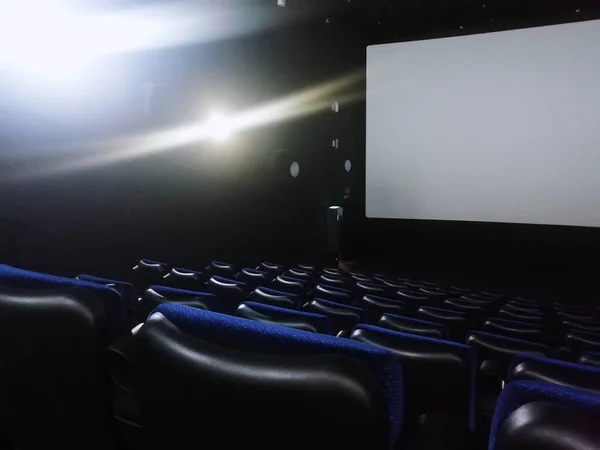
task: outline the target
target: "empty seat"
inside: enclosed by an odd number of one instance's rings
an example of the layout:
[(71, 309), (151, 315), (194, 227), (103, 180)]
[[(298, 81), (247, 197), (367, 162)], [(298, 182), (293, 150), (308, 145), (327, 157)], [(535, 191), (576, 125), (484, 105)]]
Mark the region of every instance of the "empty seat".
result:
[(216, 295), (219, 299), (222, 306), (222, 312), (233, 313), (237, 307), (244, 299), (247, 286), (241, 282), (217, 276), (212, 276), (207, 283), (207, 291)]
[(17, 288), (34, 289), (50, 289), (68, 287), (77, 287), (85, 289), (91, 292), (102, 301), (111, 338), (117, 336), (126, 330), (127, 304), (119, 292), (102, 284), (71, 278), (62, 277), (49, 274), (35, 272), (0, 264), (0, 285)]
[[(282, 449), (282, 438), (286, 449), (335, 448), (384, 450), (394, 445), (399, 435), (402, 418), (402, 371), (396, 358), (388, 352), (352, 341), (295, 330), (175, 305), (161, 305), (136, 335), (137, 349), (134, 360), (138, 382), (136, 391), (144, 420), (144, 448), (167, 450), (187, 448), (191, 442), (213, 450), (241, 448)], [(224, 427), (234, 426), (234, 431), (225, 432)]]
[(173, 303), (185, 305), (192, 307), (220, 312), (226, 310), (220, 303), (216, 295), (210, 293), (186, 290), (162, 286), (150, 286), (142, 295), (139, 302), (137, 313), (138, 323), (144, 322), (150, 313), (159, 305), (165, 303)]
[(586, 352), (588, 353), (584, 353), (579, 357), (578, 361), (582, 364), (591, 366), (598, 367), (600, 368), (600, 353)]
[(164, 263), (148, 259), (141, 259), (133, 268), (136, 288), (140, 291), (144, 290), (149, 286), (155, 284), (161, 284), (163, 280), (162, 280), (168, 271), (168, 266)]
[(544, 322), (543, 316), (538, 315), (534, 315), (522, 313), (511, 309), (501, 308), (499, 311), (497, 317), (505, 319), (515, 321), (519, 321), (532, 324), (536, 324), (542, 326)]
[[(115, 437), (111, 409), (108, 377), (102, 353), (115, 334), (113, 321), (117, 316), (115, 309), (119, 301), (124, 312), (124, 302), (117, 292), (107, 287), (80, 280), (64, 278), (0, 266), (0, 357), (2, 364), (0, 371), (0, 414), (2, 418), (2, 437), (7, 447), (28, 450), (47, 448), (75, 449), (84, 448), (101, 450), (115, 447)], [(109, 300), (114, 294), (115, 302)]]
[(572, 353), (579, 354), (585, 352), (600, 352), (600, 333), (593, 333), (576, 330), (569, 330), (565, 335), (565, 342)]
[(472, 349), (466, 345), (398, 332), (368, 325), (359, 324), (352, 334), (351, 339), (388, 349), (401, 358), (404, 371), (405, 401), (405, 433), (417, 432), (420, 427), (417, 423), (423, 424), (433, 421), (440, 426), (436, 429), (426, 429), (431, 438), (437, 435), (448, 437), (456, 434), (460, 430), (465, 431), (473, 428), (472, 404), (474, 392), (471, 388), (474, 377), (473, 365), (474, 357)]
[(352, 291), (356, 300), (361, 298), (366, 295), (372, 295), (385, 297), (389, 290), (384, 286), (377, 284), (363, 282), (359, 282), (353, 287)]
[(509, 381), (520, 380), (542, 381), (562, 386), (586, 390), (600, 394), (600, 369), (536, 355), (519, 355), (514, 357), (511, 363), (511, 368), (509, 372)]
[(299, 279), (294, 278), (280, 275), (273, 281), (272, 286), (274, 289), (302, 296), (306, 293), (307, 287), (306, 281)]
[(349, 288), (348, 287), (348, 281), (346, 278), (325, 274), (321, 274), (317, 281), (318, 283), (337, 287), (345, 289)]
[(307, 282), (313, 278), (314, 274), (310, 272), (304, 270), (292, 268), (285, 272), (285, 275), (294, 278), (306, 280)]
[(464, 338), (467, 331), (467, 315), (464, 313), (456, 311), (444, 309), (425, 306), (422, 306), (417, 310), (416, 317), (425, 320), (446, 325), (448, 329), (450, 339), (457, 341), (464, 341)]
[(318, 284), (311, 292), (312, 297), (321, 298), (332, 301), (337, 303), (350, 304), (352, 303), (352, 292), (348, 290), (332, 286), (322, 284)]
[(361, 321), (362, 310), (359, 308), (347, 305), (337, 303), (322, 299), (316, 298), (305, 305), (304, 310), (310, 312), (327, 316), (330, 320), (334, 334), (338, 335), (341, 333), (347, 334)]
[(425, 293), (406, 288), (399, 288), (396, 292), (396, 298), (408, 301), (414, 303), (412, 304), (417, 304), (428, 303), (430, 299)]
[(290, 309), (299, 309), (300, 300), (297, 295), (268, 288), (261, 287), (256, 289), (248, 295), (248, 299), (257, 302)]
[(284, 326), (287, 327), (316, 333), (331, 334), (331, 325), (328, 318), (324, 315), (292, 310), (255, 302), (245, 301), (237, 309), (237, 316), (256, 321)]
[(486, 309), (485, 305), (477, 304), (467, 301), (459, 299), (446, 299), (441, 306), (445, 309), (453, 310), (458, 311), (464, 313), (473, 318), (478, 318), (484, 315), (487, 308)]
[[(480, 375), (479, 390), (489, 395), (494, 399), (504, 383), (507, 380), (509, 368), (513, 356), (520, 354), (532, 354), (546, 356), (551, 356), (555, 353), (548, 347), (538, 343), (496, 335), (480, 331), (476, 331), (469, 333), (467, 340), (467, 344), (471, 345), (477, 352)], [(488, 402), (486, 407), (490, 406)]]
[(537, 325), (497, 318), (490, 318), (485, 321), (482, 330), (494, 334), (501, 335), (518, 339), (540, 342), (544, 340), (544, 334), (541, 328)]
[(568, 330), (575, 330), (573, 331), (579, 330), (585, 332), (596, 333), (600, 333), (600, 325), (579, 322), (565, 319), (562, 322), (563, 327)]
[(339, 276), (343, 276), (342, 277), (346, 274), (340, 270), (336, 268), (324, 268), (322, 271), (323, 274), (327, 274), (329, 275), (341, 277)]
[(128, 282), (117, 280), (104, 278), (85, 274), (79, 274), (76, 278), (80, 280), (104, 285), (113, 289), (117, 291), (124, 299), (128, 301), (135, 300), (135, 290), (132, 284)]
[(309, 272), (313, 272), (317, 269), (316, 268), (314, 265), (310, 264), (298, 264), (297, 267), (298, 268), (304, 271)]
[(137, 306), (137, 300), (134, 286), (130, 283), (122, 281), (98, 277), (84, 274), (79, 274), (76, 278), (80, 280), (103, 285), (116, 290), (124, 300), (128, 309), (127, 320), (129, 322), (134, 319), (135, 313)]
[(165, 285), (175, 288), (195, 291), (202, 290), (204, 286), (204, 273), (182, 268), (172, 268), (170, 272), (163, 277)]
[(243, 268), (235, 277), (236, 280), (244, 283), (251, 288), (255, 288), (261, 286), (267, 286), (271, 278), (269, 273), (253, 269), (247, 268)]
[(284, 266), (279, 264), (267, 262), (263, 262), (255, 269), (265, 272), (269, 273), (271, 277), (272, 278), (284, 272), (285, 269)]
[(500, 396), (494, 415), (488, 450), (527, 450), (531, 449), (548, 450), (566, 450), (596, 449), (600, 440), (600, 430), (597, 425), (600, 414), (600, 396), (581, 390), (563, 387), (536, 381), (510, 382)]
[(208, 278), (215, 275), (220, 276), (226, 278), (233, 278), (237, 271), (235, 266), (232, 264), (220, 261), (213, 261), (205, 268), (205, 272)]
[(448, 331), (446, 326), (439, 324), (407, 317), (394, 314), (385, 313), (381, 317), (378, 323), (380, 327), (400, 332), (414, 334), (437, 339), (448, 339)]
[(363, 310), (363, 322), (378, 325), (379, 320), (384, 313), (402, 314), (408, 311), (406, 304), (400, 301), (373, 295), (365, 295), (359, 299), (357, 306)]

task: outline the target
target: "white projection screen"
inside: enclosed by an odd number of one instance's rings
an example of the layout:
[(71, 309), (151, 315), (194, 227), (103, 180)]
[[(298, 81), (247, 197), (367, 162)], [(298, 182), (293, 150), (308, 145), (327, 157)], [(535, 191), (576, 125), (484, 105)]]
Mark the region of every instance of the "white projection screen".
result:
[(369, 46), (367, 57), (366, 216), (372, 218), (450, 220), (586, 226), (600, 227), (600, 20), (449, 38)]

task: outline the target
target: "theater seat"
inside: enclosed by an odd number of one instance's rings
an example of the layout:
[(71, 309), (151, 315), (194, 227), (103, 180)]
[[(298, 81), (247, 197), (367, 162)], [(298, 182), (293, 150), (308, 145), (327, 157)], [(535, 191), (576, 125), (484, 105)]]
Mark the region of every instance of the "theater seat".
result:
[(395, 357), (388, 352), (352, 341), (295, 330), (175, 305), (161, 305), (136, 335), (137, 350), (134, 360), (138, 379), (137, 393), (144, 422), (144, 448), (166, 450), (190, 448), (190, 443), (197, 443), (198, 447), (220, 450), (255, 448), (266, 450), (325, 448), (359, 450), (369, 449), (382, 450), (391, 448), (398, 439), (402, 417), (402, 370)]
[(323, 315), (291, 310), (289, 309), (254, 302), (246, 301), (241, 304), (237, 309), (236, 315), (244, 318), (261, 322), (273, 324), (315, 333), (332, 334), (331, 325), (328, 318)]
[(312, 272), (299, 269), (295, 268), (291, 268), (284, 274), (292, 278), (302, 279), (308, 282), (308, 281), (312, 279), (314, 275)]
[(205, 272), (207, 277), (218, 276), (226, 278), (233, 278), (237, 272), (236, 266), (230, 263), (214, 260), (216, 261), (211, 261), (209, 265), (205, 268)]
[(220, 312), (224, 310), (217, 297), (213, 294), (202, 292), (185, 290), (162, 286), (150, 286), (142, 295), (139, 302), (137, 315), (138, 319), (138, 323), (144, 322), (152, 311), (161, 304), (166, 303), (172, 303), (186, 305), (191, 307)]
[(509, 380), (530, 381), (541, 381), (567, 387), (586, 390), (600, 394), (600, 369), (583, 365), (535, 355), (516, 355), (511, 363), (511, 368), (509, 372)]
[(359, 308), (329, 301), (317, 298), (309, 302), (303, 309), (308, 312), (319, 314), (326, 316), (330, 319), (333, 331), (333, 334), (338, 335), (341, 333), (349, 333), (360, 322), (363, 311)]
[(111, 288), (117, 291), (129, 304), (135, 300), (135, 289), (131, 283), (118, 280), (109, 279), (85, 274), (79, 274), (76, 278), (80, 280), (103, 285)]
[(590, 333), (572, 329), (567, 332), (565, 336), (565, 342), (569, 349), (576, 355), (586, 352), (600, 352), (600, 333)]
[(348, 280), (342, 277), (334, 276), (326, 274), (322, 274), (318, 279), (318, 283), (327, 285), (337, 287), (344, 289), (348, 289)]
[(382, 315), (378, 323), (380, 327), (400, 332), (414, 334), (431, 338), (444, 340), (448, 338), (448, 331), (446, 326), (439, 324), (402, 316), (387, 313)]
[(218, 276), (212, 276), (207, 283), (207, 291), (216, 295), (219, 299), (222, 306), (222, 312), (227, 313), (233, 313), (237, 307), (244, 299), (247, 287), (244, 283), (230, 279), (225, 278)]
[(298, 309), (300, 305), (300, 300), (297, 295), (290, 293), (262, 287), (258, 287), (247, 296), (249, 300), (256, 302), (289, 309)]
[(337, 303), (350, 304), (352, 303), (352, 292), (348, 290), (328, 285), (318, 284), (311, 292), (312, 297), (321, 298), (332, 301)]
[(590, 366), (599, 367), (600, 369), (600, 353), (596, 353), (588, 352), (589, 353), (584, 353), (580, 356), (578, 361), (582, 364)]
[(164, 277), (168, 271), (168, 267), (167, 264), (148, 259), (141, 259), (133, 268), (135, 280), (135, 285), (138, 291), (144, 291), (148, 286), (162, 283)]
[(126, 303), (127, 310), (127, 319), (128, 325), (131, 325), (131, 321), (134, 321), (135, 317), (135, 312), (137, 308), (137, 300), (134, 286), (130, 283), (118, 280), (108, 279), (85, 274), (81, 274), (76, 277), (79, 280), (104, 285), (117, 291)]
[(294, 294), (301, 297), (305, 295), (307, 288), (307, 283), (303, 280), (294, 278), (281, 275), (276, 277), (271, 286), (275, 289), (280, 291), (287, 292)]
[(271, 277), (269, 273), (253, 269), (247, 268), (243, 268), (235, 277), (236, 280), (245, 283), (249, 288), (253, 289), (260, 286), (266, 286), (269, 282)]
[(106, 316), (106, 321), (110, 332), (108, 338), (111, 339), (123, 333), (127, 328), (127, 303), (118, 291), (105, 285), (87, 281), (31, 271), (0, 264), (0, 286), (30, 289), (51, 289), (67, 287), (76, 287), (85, 289), (93, 293), (102, 303)]
[(581, 390), (563, 387), (536, 381), (518, 381), (509, 383), (500, 396), (493, 420), (488, 450), (587, 450), (597, 449), (600, 441), (600, 430), (598, 423), (600, 416), (600, 396)]
[(203, 290), (204, 286), (204, 274), (201, 272), (180, 268), (172, 268), (170, 272), (163, 277), (165, 285), (175, 288), (180, 289), (195, 291)]
[(262, 262), (256, 269), (263, 272), (269, 273), (271, 279), (284, 272), (285, 269), (284, 266), (279, 264), (267, 262)]
[(363, 310), (363, 322), (376, 325), (383, 314), (386, 313), (398, 314), (400, 315), (407, 312), (408, 308), (405, 303), (388, 298), (372, 295), (365, 295), (359, 299), (357, 306)]
[[(405, 423), (406, 433), (414, 434), (407, 439), (412, 442), (424, 439), (448, 439), (443, 448), (465, 448), (464, 438), (469, 429), (474, 430), (473, 413), (474, 392), (471, 388), (474, 380), (474, 356), (471, 348), (466, 345), (398, 332), (368, 325), (359, 324), (351, 335), (351, 339), (387, 349), (400, 357), (404, 369), (405, 393)], [(427, 429), (428, 437), (420, 433), (421, 424), (435, 421), (438, 425), (437, 429)], [(423, 448), (437, 448), (429, 445)]]
[(358, 282), (352, 290), (355, 299), (357, 300), (367, 295), (372, 295), (376, 296), (385, 297), (388, 290), (386, 287), (377, 284), (362, 282)]
[(449, 331), (449, 336), (451, 340), (464, 342), (464, 338), (467, 330), (467, 322), (468, 318), (466, 314), (461, 312), (446, 309), (422, 306), (417, 311), (415, 316), (420, 319), (446, 325)]
[[(103, 361), (102, 352), (111, 339), (110, 317), (106, 313), (105, 306), (112, 307), (100, 294), (101, 289), (88, 289), (93, 284), (75, 279), (70, 287), (67, 283), (51, 285), (52, 276), (45, 280), (41, 274), (21, 270), (23, 285), (30, 285), (29, 289), (13, 286), (20, 283), (15, 279), (13, 269), (2, 266), (0, 270), (0, 413), (1, 420), (0, 427), (7, 448), (29, 450), (50, 449), (86, 449), (103, 450), (116, 447), (107, 371)], [(105, 286), (95, 285), (101, 288), (118, 294)]]
[(486, 374), (493, 376), (501, 380), (506, 381), (511, 360), (515, 355), (522, 354), (530, 354), (544, 356), (551, 356), (555, 353), (548, 347), (538, 343), (492, 334), (480, 331), (472, 331), (467, 338), (467, 343), (476, 349), (478, 353), (478, 363), (481, 371)]
[(488, 318), (481, 329), (492, 334), (500, 335), (529, 341), (542, 342), (545, 337), (540, 326), (527, 324), (523, 322), (513, 321), (497, 318)]

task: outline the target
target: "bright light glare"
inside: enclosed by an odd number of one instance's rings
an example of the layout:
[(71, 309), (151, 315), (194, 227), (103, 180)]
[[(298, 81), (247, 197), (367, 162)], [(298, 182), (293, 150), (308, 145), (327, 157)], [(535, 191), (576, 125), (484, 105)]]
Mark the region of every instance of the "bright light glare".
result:
[(224, 115), (220, 113), (214, 113), (204, 125), (205, 133), (211, 139), (215, 141), (221, 142), (226, 140), (230, 137), (233, 130), (231, 119), (229, 119)]

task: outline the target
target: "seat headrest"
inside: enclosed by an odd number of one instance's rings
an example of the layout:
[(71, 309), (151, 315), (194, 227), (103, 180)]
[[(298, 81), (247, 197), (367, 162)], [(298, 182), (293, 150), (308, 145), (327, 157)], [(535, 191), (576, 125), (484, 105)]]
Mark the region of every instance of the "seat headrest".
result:
[(371, 346), (331, 336), (306, 332), (298, 330), (190, 308), (184, 306), (163, 304), (155, 310), (184, 332), (218, 346), (230, 348), (234, 350), (267, 354), (302, 355), (340, 355), (356, 358), (366, 365), (376, 375), (384, 390), (385, 405), (390, 425), (390, 441), (395, 443), (401, 431), (403, 408), (403, 378), (401, 366), (397, 358), (387, 351)]
[(369, 322), (376, 324), (379, 320), (382, 314), (387, 312), (399, 314), (407, 312), (407, 307), (405, 303), (384, 297), (375, 296), (375, 295), (368, 294), (361, 297), (358, 302), (358, 306), (362, 308), (365, 313), (365, 319)]
[(405, 288), (400, 288), (396, 291), (396, 295), (401, 298), (404, 298), (416, 301), (425, 301), (429, 300), (429, 296), (422, 292), (420, 293), (417, 291), (410, 290)]
[(145, 320), (154, 308), (163, 303), (175, 303), (197, 308), (215, 311), (222, 311), (222, 307), (216, 295), (204, 292), (192, 291), (164, 286), (153, 285), (148, 288), (141, 297), (138, 308), (139, 312), (138, 316), (140, 320)]
[(356, 324), (360, 322), (363, 311), (359, 308), (318, 298), (315, 298), (307, 304), (304, 308), (306, 311), (327, 316), (331, 321), (334, 334), (338, 334), (340, 332), (348, 332), (352, 330)]
[(598, 416), (581, 411), (577, 408), (571, 407), (558, 403), (546, 401), (534, 401), (520, 407), (508, 415), (498, 431), (498, 435), (495, 440), (495, 450), (553, 450), (557, 449), (564, 450), (593, 449), (597, 447), (597, 443), (600, 442), (600, 431), (597, 426)]
[(579, 362), (582, 364), (596, 367), (600, 367), (600, 353), (588, 352), (582, 354), (579, 358)]
[(379, 321), (379, 327), (386, 328), (395, 331), (419, 335), (436, 339), (448, 339), (448, 332), (447, 327), (441, 324), (416, 319), (387, 313), (382, 315)]
[(324, 315), (298, 311), (255, 302), (247, 301), (241, 304), (237, 309), (237, 316), (256, 321), (273, 324), (310, 332), (315, 333), (332, 334), (331, 325), (328, 318)]
[[(351, 339), (387, 349), (401, 358), (404, 369), (404, 376), (410, 389), (406, 393), (406, 408), (407, 420), (414, 420), (422, 414), (432, 413), (457, 414), (461, 416), (465, 426), (474, 427), (474, 398), (475, 360), (472, 348), (467, 345), (410, 334), (398, 332), (370, 325), (358, 324), (351, 335)], [(444, 374), (442, 381), (439, 374)]]
[[(564, 406), (597, 416), (600, 412), (600, 396), (583, 390), (568, 388), (538, 381), (514, 381), (507, 384), (499, 396), (491, 427), (489, 446), (489, 450), (500, 450), (498, 444), (499, 430), (509, 415), (524, 405), (540, 401), (546, 401), (560, 404)], [(549, 448), (565, 448), (553, 446)], [(563, 420), (569, 416), (562, 416)]]
[(509, 372), (509, 379), (514, 380), (521, 380), (542, 381), (568, 387), (586, 390), (600, 394), (600, 369), (537, 355), (518, 355), (513, 358)]
[(299, 297), (294, 294), (280, 291), (263, 287), (259, 287), (249, 294), (248, 298), (253, 301), (287, 308), (294, 309), (299, 306)]
[(507, 355), (515, 355), (523, 353), (528, 353), (540, 355), (552, 355), (553, 351), (548, 346), (541, 344), (524, 340), (492, 334), (480, 331), (472, 331), (467, 338), (467, 344), (478, 347), (483, 351)]
[(102, 284), (72, 278), (68, 278), (25, 270), (6, 265), (0, 265), (0, 285), (19, 288), (32, 289), (77, 288), (85, 289), (96, 295), (102, 303), (106, 313), (109, 326), (113, 335), (117, 335), (121, 333), (126, 325), (126, 317), (127, 303), (117, 291)]

